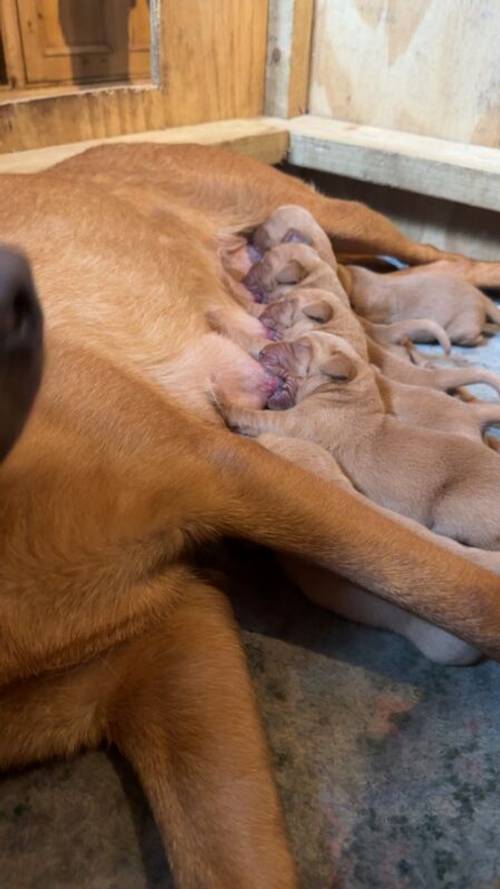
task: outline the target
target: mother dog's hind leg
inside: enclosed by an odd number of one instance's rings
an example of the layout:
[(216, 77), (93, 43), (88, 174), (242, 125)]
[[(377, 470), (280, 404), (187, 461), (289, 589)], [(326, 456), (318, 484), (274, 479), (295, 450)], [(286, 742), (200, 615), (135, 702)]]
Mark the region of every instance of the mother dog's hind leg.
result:
[(122, 678), (110, 704), (110, 736), (137, 771), (166, 844), (178, 889), (292, 889), (297, 886), (293, 864), (287, 847), (278, 798), (271, 777), (266, 746), (241, 645), (229, 605), (223, 595), (213, 588), (195, 581), (172, 616), (157, 629), (129, 644), (117, 658), (115, 669)]

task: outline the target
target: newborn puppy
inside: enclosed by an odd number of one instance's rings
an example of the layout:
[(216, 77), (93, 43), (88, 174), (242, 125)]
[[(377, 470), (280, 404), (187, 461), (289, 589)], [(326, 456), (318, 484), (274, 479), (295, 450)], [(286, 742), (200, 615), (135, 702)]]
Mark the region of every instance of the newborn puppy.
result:
[(423, 386), (444, 391), (452, 391), (464, 386), (480, 383), (487, 384), (500, 394), (500, 377), (489, 370), (470, 366), (458, 368), (441, 368), (416, 366), (387, 351), (368, 337), (367, 342), (369, 358), (370, 362), (381, 370), (383, 374), (393, 380), (412, 385)]
[(314, 329), (320, 329), (334, 333), (346, 339), (360, 355), (367, 358), (367, 345), (362, 326), (351, 309), (336, 295), (324, 290), (304, 288), (297, 285), (289, 295), (266, 306), (260, 315), (260, 320), (264, 327), (275, 333), (275, 338), (290, 341), (294, 340)]
[(395, 416), (398, 420), (411, 425), (464, 436), (479, 443), (483, 443), (483, 434), (488, 425), (500, 424), (500, 403), (473, 400), (465, 402), (439, 391), (419, 386), (409, 385), (392, 380), (377, 372), (376, 379), (387, 413)]
[(287, 205), (280, 207), (271, 214), (267, 221), (256, 229), (253, 236), (253, 244), (263, 253), (282, 243), (303, 243), (313, 248), (322, 260), (335, 269), (337, 264), (330, 240), (309, 211), (298, 205)]
[[(360, 623), (392, 631), (405, 637), (417, 647), (420, 652), (434, 662), (443, 664), (464, 665), (474, 663), (481, 655), (476, 648), (434, 625), (380, 598), (376, 595), (337, 574), (294, 557), (282, 555), (280, 560), (285, 570), (306, 596), (319, 605), (332, 610), (343, 617)], [(332, 456), (322, 448), (312, 442), (264, 434), (258, 438), (259, 443), (280, 456), (354, 493), (353, 487)], [(410, 520), (399, 517), (400, 521), (422, 535), (448, 549), (474, 561), (500, 575), (500, 553), (491, 552), (465, 547), (447, 538), (436, 539), (435, 535)], [(388, 513), (379, 507), (381, 514)]]
[(334, 269), (327, 263), (309, 246), (299, 243), (285, 243), (272, 248), (251, 269), (242, 282), (253, 295), (257, 302), (269, 303), (286, 295), (292, 287), (300, 282), (303, 288), (318, 288), (335, 293), (348, 306), (349, 301)]
[(458, 344), (473, 346), (483, 342), (487, 318), (500, 325), (500, 311), (494, 303), (467, 281), (453, 275), (449, 270), (450, 263), (430, 265), (381, 275), (356, 266), (348, 266), (351, 279), (350, 299), (355, 311), (374, 322), (389, 322), (418, 317), (431, 319), (442, 325), (452, 341)]
[(296, 405), (283, 412), (242, 410), (226, 404), (224, 411), (230, 426), (244, 433), (254, 435), (268, 432), (315, 441), (332, 454), (358, 490), (377, 503), (415, 520), (441, 534), (455, 538), (466, 544), (488, 549), (500, 549), (500, 471), (497, 456), (488, 449), (463, 437), (411, 427), (386, 414), (376, 382), (374, 369), (360, 358), (352, 347), (338, 336), (316, 331), (293, 343), (279, 343), (265, 350), (289, 347), (290, 375), (296, 375)]

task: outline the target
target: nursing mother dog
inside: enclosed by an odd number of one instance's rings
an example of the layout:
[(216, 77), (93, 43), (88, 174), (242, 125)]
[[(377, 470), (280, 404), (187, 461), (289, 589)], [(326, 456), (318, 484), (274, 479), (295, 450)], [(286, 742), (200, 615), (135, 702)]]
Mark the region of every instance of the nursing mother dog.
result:
[[(436, 259), (437, 251), (408, 242), (386, 220), (360, 206), (324, 199), (302, 184), (264, 166), (218, 149), (137, 145), (97, 149), (42, 174), (1, 178), (0, 239), (25, 249), (32, 263), (46, 319), (46, 361), (42, 386), (27, 427), (0, 470), (0, 766), (7, 768), (112, 741), (133, 765), (153, 808), (179, 889), (290, 889), (298, 884), (238, 632), (225, 596), (191, 569), (192, 554), (206, 542), (227, 533), (310, 558), (477, 645), (493, 658), (500, 654), (500, 581), (494, 574), (440, 547), (430, 532), (410, 530), (334, 482), (328, 482), (229, 432), (212, 406), (213, 390), (243, 407), (262, 408), (277, 382), (235, 344), (208, 329), (206, 313), (233, 305), (219, 266), (220, 247), (231, 233), (260, 224), (279, 204), (301, 204), (312, 211), (340, 251), (390, 253), (415, 263)], [(500, 264), (463, 263), (464, 274), (477, 283), (500, 284)]]

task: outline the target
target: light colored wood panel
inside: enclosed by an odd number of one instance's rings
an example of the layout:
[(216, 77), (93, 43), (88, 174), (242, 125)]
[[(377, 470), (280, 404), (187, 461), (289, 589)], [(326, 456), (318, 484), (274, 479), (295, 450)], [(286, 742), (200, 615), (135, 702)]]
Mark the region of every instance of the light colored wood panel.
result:
[(500, 4), (497, 0), (350, 0), (316, 0), (315, 28), (309, 109), (311, 113), (376, 126), (494, 147), (500, 145)]
[(149, 10), (147, 0), (85, 0), (85, 4), (79, 0), (17, 0), (28, 82), (33, 83), (55, 83), (114, 80), (132, 80), (149, 76)]
[(164, 78), (170, 102), (176, 110), (176, 124), (184, 124), (240, 117), (252, 117), (263, 113), (268, 0), (177, 0), (173, 2), (167, 1), (162, 8), (162, 26), (166, 41), (163, 58)]
[(0, 0), (0, 22), (3, 46), (7, 72), (8, 81), (11, 87), (16, 88), (23, 87), (26, 81), (24, 61), (20, 37), (19, 24), (17, 11), (16, 0)]
[(295, 174), (304, 176), (315, 184), (323, 193), (342, 199), (360, 201), (388, 216), (410, 237), (422, 243), (428, 243), (446, 251), (458, 252), (480, 259), (499, 261), (500, 255), (500, 219), (498, 213), (448, 201), (354, 180), (339, 176), (291, 167), (289, 171)]
[(190, 143), (227, 146), (240, 153), (273, 164), (280, 163), (286, 156), (288, 144), (288, 133), (281, 121), (268, 118), (261, 118), (252, 120), (233, 120), (131, 134), (108, 139), (94, 140), (0, 155), (0, 173), (30, 173), (39, 171), (98, 144), (124, 142)]
[(305, 113), (307, 109), (308, 99), (311, 42), (314, 0), (270, 0), (269, 11), (266, 78), (266, 94), (265, 109), (267, 114), (283, 117), (290, 117)]
[(494, 149), (456, 143), (394, 131), (390, 131), (310, 116), (303, 116), (289, 121), (290, 141), (290, 161), (295, 164), (379, 184), (462, 202), (475, 206), (495, 210), (500, 210), (500, 152)]

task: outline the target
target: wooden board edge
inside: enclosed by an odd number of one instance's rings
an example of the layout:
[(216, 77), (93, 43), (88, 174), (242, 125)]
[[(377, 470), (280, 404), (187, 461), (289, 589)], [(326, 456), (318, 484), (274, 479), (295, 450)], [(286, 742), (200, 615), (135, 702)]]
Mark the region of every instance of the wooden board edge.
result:
[(409, 134), (402, 132), (399, 143), (397, 131), (387, 131), (387, 142), (385, 146), (375, 145), (367, 138), (365, 144), (360, 136), (362, 128), (350, 125), (357, 139), (348, 140), (344, 123), (342, 131), (336, 130), (340, 123), (316, 118), (299, 117), (287, 123), (290, 134), (289, 162), (300, 167), (306, 167), (362, 181), (445, 199), (488, 210), (500, 211), (500, 151), (498, 155), (498, 171), (491, 161), (496, 156), (491, 149), (478, 148), (475, 153), (474, 146), (463, 146), (463, 159), (460, 163), (460, 145), (452, 144), (453, 157), (450, 156), (450, 144), (443, 140), (432, 140), (432, 154), (428, 151), (429, 139), (417, 136), (411, 137), (412, 146), (409, 150)]
[(90, 140), (0, 155), (0, 173), (30, 173), (40, 171), (96, 145), (106, 144), (149, 141), (164, 143), (193, 143), (225, 146), (245, 155), (270, 164), (278, 164), (286, 158), (289, 138), (287, 128), (281, 121), (265, 118), (250, 120), (223, 121), (219, 122), (141, 132), (116, 137)]

